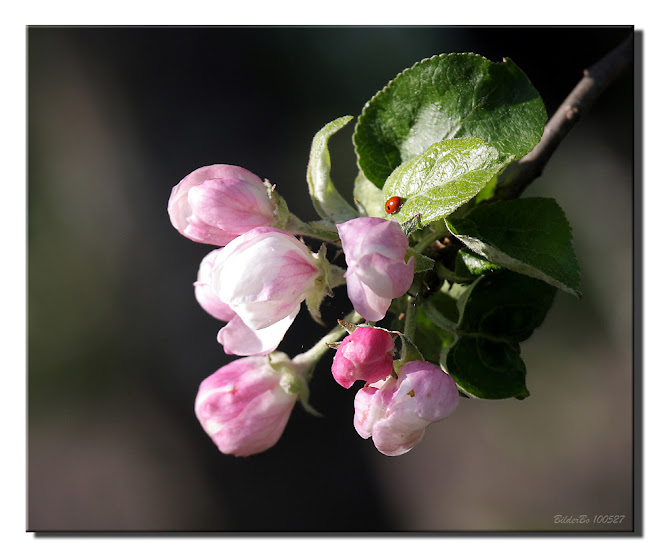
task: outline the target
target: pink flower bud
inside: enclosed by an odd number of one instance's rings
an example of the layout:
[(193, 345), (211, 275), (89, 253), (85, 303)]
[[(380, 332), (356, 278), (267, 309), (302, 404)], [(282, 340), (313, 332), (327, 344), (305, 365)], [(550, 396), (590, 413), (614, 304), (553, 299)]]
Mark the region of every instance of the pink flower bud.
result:
[(211, 285), (215, 260), (223, 248), (218, 248), (205, 256), (200, 265), (195, 284), (195, 297), (200, 306), (215, 318), (229, 323), (218, 332), (218, 342), (222, 344), (227, 354), (244, 356), (251, 355), (266, 355), (276, 349), (293, 321), (294, 316), (277, 322), (271, 326), (257, 330), (253, 330), (246, 326), (241, 319), (228, 305), (221, 301)]
[(439, 367), (425, 361), (411, 361), (400, 367), (397, 380), (391, 375), (387, 380), (363, 387), (356, 395), (355, 404), (354, 426), (359, 435), (366, 439), (372, 437), (375, 447), (382, 453), (389, 456), (405, 454), (421, 440), (428, 425), (447, 417), (457, 408), (459, 397), (457, 388), (453, 379)]
[[(222, 453), (238, 456), (246, 456), (265, 451), (270, 448), (279, 440), (298, 396), (289, 389), (297, 379), (290, 360), (282, 353), (273, 353), (271, 361), (266, 357), (247, 357), (236, 360), (222, 367), (202, 382), (195, 403), (195, 413), (202, 426)], [(279, 364), (272, 367), (271, 362)]]
[(366, 327), (357, 327), (354, 332), (345, 338), (337, 349), (332, 366), (332, 374), (336, 381), (344, 388), (350, 388), (356, 380), (361, 380), (370, 383), (385, 379), (392, 372), (394, 343), (390, 334), (382, 329)]
[(224, 248), (220, 248), (212, 251), (204, 257), (199, 268), (197, 280), (194, 284), (196, 298), (201, 307), (211, 315), (218, 319), (229, 323), (218, 332), (218, 342), (222, 344), (227, 354), (244, 356), (251, 355), (266, 355), (276, 349), (294, 319), (294, 315), (279, 321), (272, 325), (258, 330), (253, 330), (246, 326), (241, 319), (230, 306), (221, 301), (212, 286), (212, 278), (215, 261)]
[(211, 289), (219, 301), (235, 313), (236, 317), (219, 333), (219, 340), (229, 354), (261, 354), (275, 342), (279, 343), (298, 313), (302, 302), (307, 298), (325, 289), (321, 271), (315, 257), (304, 244), (289, 233), (270, 227), (258, 227), (232, 241), (216, 255), (211, 274)]
[(212, 285), (220, 300), (229, 306), (251, 329), (263, 329), (299, 311), (301, 302), (317, 289), (316, 280), (320, 275), (320, 271), (312, 254), (304, 244), (289, 233), (270, 227), (259, 227), (241, 236), (228, 244), (216, 258), (212, 274)]
[(213, 268), (216, 258), (220, 253), (222, 249), (216, 249), (205, 256), (200, 264), (198, 272), (197, 280), (194, 284), (196, 298), (201, 307), (212, 316), (217, 319), (224, 321), (229, 321), (235, 316), (235, 312), (226, 304), (221, 301), (213, 290), (211, 285)]
[(356, 311), (368, 321), (378, 321), (384, 317), (393, 299), (403, 295), (411, 285), (414, 273), (413, 257), (406, 264), (404, 260), (408, 245), (408, 241), (398, 222), (371, 217), (361, 217), (337, 225), (348, 268), (345, 275), (348, 295)]
[(267, 188), (257, 176), (243, 168), (231, 165), (212, 165), (197, 169), (183, 179), (172, 191), (168, 205), (168, 212), (173, 226), (184, 236), (197, 242), (222, 246), (253, 228), (273, 224), (276, 218), (275, 204), (268, 195)]
[(267, 327), (256, 330), (248, 327), (237, 314), (218, 333), (217, 340), (223, 347), (226, 354), (243, 356), (250, 355), (260, 356), (268, 354), (277, 348), (297, 315), (297, 311)]

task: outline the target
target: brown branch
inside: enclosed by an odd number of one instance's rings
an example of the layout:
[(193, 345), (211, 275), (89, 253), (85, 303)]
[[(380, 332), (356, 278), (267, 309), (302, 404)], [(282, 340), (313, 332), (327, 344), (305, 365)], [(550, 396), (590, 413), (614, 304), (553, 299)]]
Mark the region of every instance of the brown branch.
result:
[(597, 99), (607, 88), (631, 64), (633, 56), (633, 35), (631, 34), (626, 40), (591, 67), (584, 71), (584, 76), (548, 122), (540, 141), (532, 151), (519, 160), (511, 172), (496, 189), (494, 199), (516, 199), (532, 181), (541, 175), (545, 166), (560, 143), (583, 115), (587, 113)]

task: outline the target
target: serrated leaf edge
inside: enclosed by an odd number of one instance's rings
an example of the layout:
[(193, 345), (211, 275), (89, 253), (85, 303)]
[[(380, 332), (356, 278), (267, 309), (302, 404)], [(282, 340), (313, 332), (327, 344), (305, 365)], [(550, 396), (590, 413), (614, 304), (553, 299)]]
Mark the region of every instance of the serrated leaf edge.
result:
[[(394, 81), (403, 75), (414, 70), (419, 66), (423, 64), (427, 64), (434, 60), (439, 59), (468, 56), (474, 56), (493, 64), (500, 65), (513, 64), (523, 75), (527, 76), (523, 70), (509, 57), (503, 57), (502, 62), (494, 62), (485, 56), (469, 51), (458, 53), (443, 53), (431, 56), (418, 61), (411, 66), (401, 71), (388, 81), (385, 86), (378, 91), (366, 102), (357, 118), (356, 125), (352, 137), (352, 141), (357, 159), (358, 167), (363, 170), (361, 162), (362, 158), (358, 150), (358, 143), (355, 141), (359, 134), (359, 130), (364, 126), (363, 116), (374, 100), (393, 86)], [(536, 143), (541, 139), (542, 134), (538, 136)], [(374, 183), (375, 186), (382, 189), (385, 183), (381, 187)], [(536, 89), (528, 78), (530, 85)], [(543, 106), (545, 112), (545, 104)]]
[[(534, 267), (508, 255), (500, 248), (493, 244), (487, 244), (479, 238), (457, 234), (455, 227), (450, 223), (449, 216), (444, 219), (447, 227), (451, 234), (463, 242), (468, 248), (496, 265), (501, 265), (511, 270), (543, 281), (570, 294), (582, 300), (582, 294), (577, 288), (573, 288), (557, 279), (553, 278), (537, 268)], [(561, 206), (554, 199), (550, 198), (555, 204), (568, 228), (570, 240), (571, 256), (574, 262), (577, 273), (577, 284), (581, 285), (581, 273), (578, 261), (575, 252), (573, 242), (573, 229)], [(488, 253), (491, 247), (499, 252), (494, 256)], [(494, 258), (501, 261), (495, 263)]]

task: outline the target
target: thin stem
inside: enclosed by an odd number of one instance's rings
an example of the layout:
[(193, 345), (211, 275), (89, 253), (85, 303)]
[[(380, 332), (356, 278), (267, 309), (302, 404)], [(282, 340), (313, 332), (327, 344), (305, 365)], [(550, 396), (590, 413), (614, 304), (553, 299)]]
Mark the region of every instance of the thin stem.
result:
[(416, 326), (417, 314), (418, 309), (417, 302), (417, 297), (409, 296), (405, 315), (404, 330), (404, 335), (410, 339), (414, 339), (414, 334)]
[(414, 338), (417, 320), (418, 306), (418, 297), (420, 286), (418, 278), (415, 278), (409, 292), (412, 293), (408, 295), (407, 306), (405, 313), (404, 330), (404, 336), (405, 336), (412, 341)]
[[(319, 361), (324, 354), (329, 350), (328, 344), (336, 342), (346, 335), (346, 330), (340, 325), (338, 325), (323, 337), (312, 347), (307, 351), (298, 355), (294, 359), (295, 362), (303, 362), (308, 365), (309, 373), (310, 376), (315, 363)], [(356, 312), (354, 311), (344, 317), (343, 321), (356, 324), (364, 319)]]
[(421, 255), (426, 248), (427, 248), (436, 240), (449, 234), (449, 232), (445, 226), (441, 228), (438, 227), (430, 230), (415, 246), (414, 251)]
[(511, 172), (497, 188), (493, 201), (517, 198), (533, 180), (541, 175), (545, 166), (558, 146), (582, 115), (586, 114), (598, 98), (614, 80), (620, 76), (632, 62), (633, 54), (633, 35), (630, 35), (627, 39), (598, 62), (583, 72), (584, 76), (548, 122), (540, 141), (531, 152), (521, 158)]
[(291, 213), (286, 225), (286, 231), (294, 235), (301, 235), (315, 238), (332, 243), (337, 243), (339, 240), (338, 232), (314, 226), (301, 220)]

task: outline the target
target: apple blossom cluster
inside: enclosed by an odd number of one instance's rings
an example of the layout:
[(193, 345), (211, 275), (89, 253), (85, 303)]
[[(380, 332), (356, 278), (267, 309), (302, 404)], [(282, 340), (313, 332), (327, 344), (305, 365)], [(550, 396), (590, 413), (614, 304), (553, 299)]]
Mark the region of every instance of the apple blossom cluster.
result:
[[(314, 413), (308, 403), (310, 378), (316, 364), (330, 346), (337, 349), (330, 371), (339, 385), (349, 390), (356, 382), (365, 382), (355, 396), (354, 427), (364, 439), (371, 437), (378, 451), (391, 456), (404, 454), (420, 441), (427, 426), (452, 414), (458, 403), (458, 391), (454, 380), (436, 365), (415, 358), (415, 351), (404, 351), (409, 357), (395, 360), (397, 338), (404, 348), (411, 343), (400, 333), (373, 326), (384, 318), (393, 300), (406, 295), (414, 279), (414, 257), (406, 258), (409, 240), (397, 221), (371, 217), (357, 217), (329, 227), (315, 229), (312, 224), (301, 227), (273, 186), (243, 168), (230, 165), (211, 165), (195, 170), (173, 188), (167, 209), (173, 226), (187, 239), (215, 247), (201, 261), (194, 287), (195, 298), (206, 313), (225, 323), (216, 336), (226, 354), (242, 357), (219, 369), (201, 383), (194, 407), (198, 421), (222, 453), (244, 456), (264, 452), (280, 439), (296, 401)], [(305, 303), (312, 317), (322, 323), (319, 309), (324, 298), (344, 284), (355, 311), (307, 352), (292, 358), (276, 350)], [(315, 254), (298, 236), (302, 234), (320, 238), (342, 250), (347, 268), (331, 264), (326, 256), (326, 243)]]

